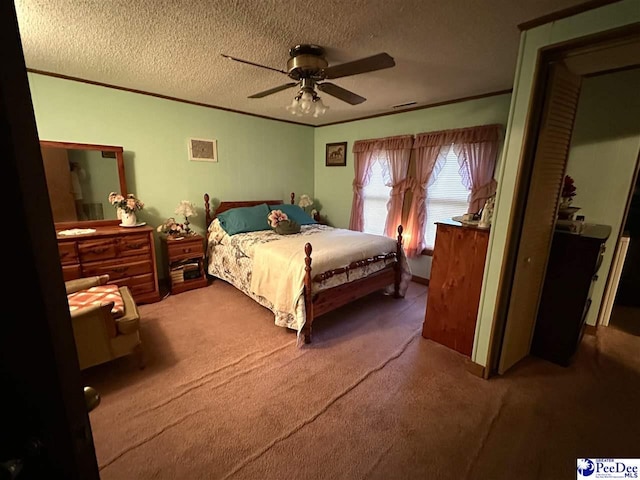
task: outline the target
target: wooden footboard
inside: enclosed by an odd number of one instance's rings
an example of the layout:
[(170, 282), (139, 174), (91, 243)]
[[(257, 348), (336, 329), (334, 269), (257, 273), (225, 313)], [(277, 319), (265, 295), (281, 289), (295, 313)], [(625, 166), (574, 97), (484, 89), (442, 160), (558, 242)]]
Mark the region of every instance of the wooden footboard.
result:
[[(382, 289), (393, 283), (394, 287), (394, 298), (401, 298), (400, 291), (401, 271), (400, 260), (401, 256), (403, 227), (399, 225), (396, 252), (392, 252), (385, 255), (379, 255), (353, 262), (347, 266), (312, 276), (312, 246), (309, 242), (305, 246), (305, 268), (304, 291), (306, 320), (302, 331), (305, 343), (311, 343), (312, 324), (315, 318), (374, 292)], [(339, 274), (347, 273), (353, 269), (361, 267), (390, 259), (396, 259), (393, 263), (386, 266), (382, 269), (366, 277), (313, 294), (312, 289), (313, 282), (325, 280)]]

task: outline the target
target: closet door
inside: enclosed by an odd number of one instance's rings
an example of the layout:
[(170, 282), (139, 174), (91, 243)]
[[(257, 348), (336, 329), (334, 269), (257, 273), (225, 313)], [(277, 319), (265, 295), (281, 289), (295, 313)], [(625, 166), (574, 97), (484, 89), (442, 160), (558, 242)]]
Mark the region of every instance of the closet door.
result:
[(516, 269), (513, 281), (498, 371), (500, 375), (529, 354), (544, 279), (556, 220), (558, 199), (565, 171), (582, 78), (572, 73), (562, 63), (551, 66), (548, 78), (546, 95), (536, 147), (526, 206), (516, 260)]
[(68, 156), (66, 149), (62, 149), (42, 147), (41, 150), (46, 179), (54, 222), (59, 222), (74, 221), (78, 220), (77, 215), (71, 180), (71, 174)]

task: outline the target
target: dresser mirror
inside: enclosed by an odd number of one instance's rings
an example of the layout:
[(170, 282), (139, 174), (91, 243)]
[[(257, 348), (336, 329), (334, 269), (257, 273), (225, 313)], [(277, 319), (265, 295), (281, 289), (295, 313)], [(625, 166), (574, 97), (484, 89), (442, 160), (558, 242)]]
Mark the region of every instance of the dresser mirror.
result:
[(109, 193), (115, 191), (124, 195), (127, 193), (123, 153), (123, 147), (49, 141), (40, 141), (42, 156), (53, 219), (57, 227), (84, 227), (119, 223), (116, 210), (108, 201)]

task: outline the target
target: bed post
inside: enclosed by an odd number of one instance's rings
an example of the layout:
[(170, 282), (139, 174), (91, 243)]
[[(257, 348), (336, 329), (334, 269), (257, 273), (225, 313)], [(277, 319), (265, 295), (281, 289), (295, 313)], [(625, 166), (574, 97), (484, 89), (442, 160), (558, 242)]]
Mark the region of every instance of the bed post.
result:
[(295, 199), (295, 193), (293, 192), (291, 192), (290, 197), (290, 202), (293, 206)]
[(302, 331), (304, 335), (304, 341), (306, 344), (311, 343), (311, 331), (313, 319), (313, 304), (312, 291), (311, 266), (312, 258), (311, 260), (312, 247), (310, 243), (305, 243), (305, 266), (304, 289), (305, 312), (306, 320)]
[(204, 201), (206, 218), (205, 231), (207, 230), (211, 222), (210, 203), (209, 204), (210, 198), (207, 192), (204, 195)]
[(404, 298), (400, 293), (400, 287), (402, 272), (402, 268), (400, 263), (401, 259), (402, 249), (402, 238), (403, 228), (400, 224), (397, 229), (398, 233), (396, 251), (396, 262), (394, 266), (395, 271), (394, 292), (394, 298)]

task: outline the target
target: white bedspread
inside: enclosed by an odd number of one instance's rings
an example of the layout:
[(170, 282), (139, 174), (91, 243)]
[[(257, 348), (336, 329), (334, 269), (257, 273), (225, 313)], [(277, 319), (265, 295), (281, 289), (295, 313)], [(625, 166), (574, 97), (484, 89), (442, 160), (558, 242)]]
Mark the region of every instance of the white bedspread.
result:
[(254, 293), (270, 300), (278, 310), (293, 311), (304, 287), (305, 263), (304, 245), (308, 242), (312, 245), (312, 273), (324, 272), (345, 266), (356, 260), (362, 260), (376, 255), (396, 252), (396, 241), (391, 238), (343, 229), (333, 229), (314, 234), (312, 238), (296, 235), (287, 236), (276, 242), (257, 245), (254, 252), (251, 288)]
[[(396, 240), (318, 224), (302, 225), (300, 234), (288, 235), (278, 235), (273, 230), (245, 233), (228, 236), (221, 227), (217, 219), (209, 225), (207, 251), (208, 264), (207, 269), (208, 274), (230, 283), (261, 305), (273, 312), (276, 325), (296, 330), (298, 334), (298, 346), (304, 345), (303, 338), (300, 333), (306, 321), (305, 304), (302, 286), (304, 277), (304, 244), (308, 242), (312, 245), (312, 276), (336, 268), (344, 267), (354, 261), (385, 253), (396, 252)], [(395, 260), (387, 260), (359, 267), (313, 284), (314, 293), (366, 277), (384, 268)], [(279, 244), (272, 255), (278, 257), (282, 270), (294, 271), (293, 276), (296, 280), (289, 281), (284, 271), (274, 272), (275, 267), (267, 267), (256, 274), (262, 278), (256, 281), (256, 288), (265, 294), (257, 294), (252, 287), (257, 252), (263, 247), (270, 249)], [(401, 250), (400, 261), (401, 272), (400, 293), (403, 296), (411, 280), (411, 272), (405, 254)], [(279, 304), (287, 304), (285, 308), (277, 308), (274, 304), (273, 291), (278, 291), (275, 282), (284, 282), (291, 290), (282, 297), (277, 295)], [(384, 290), (389, 294), (393, 292), (393, 283)], [(269, 263), (268, 258), (263, 258), (260, 262)]]

